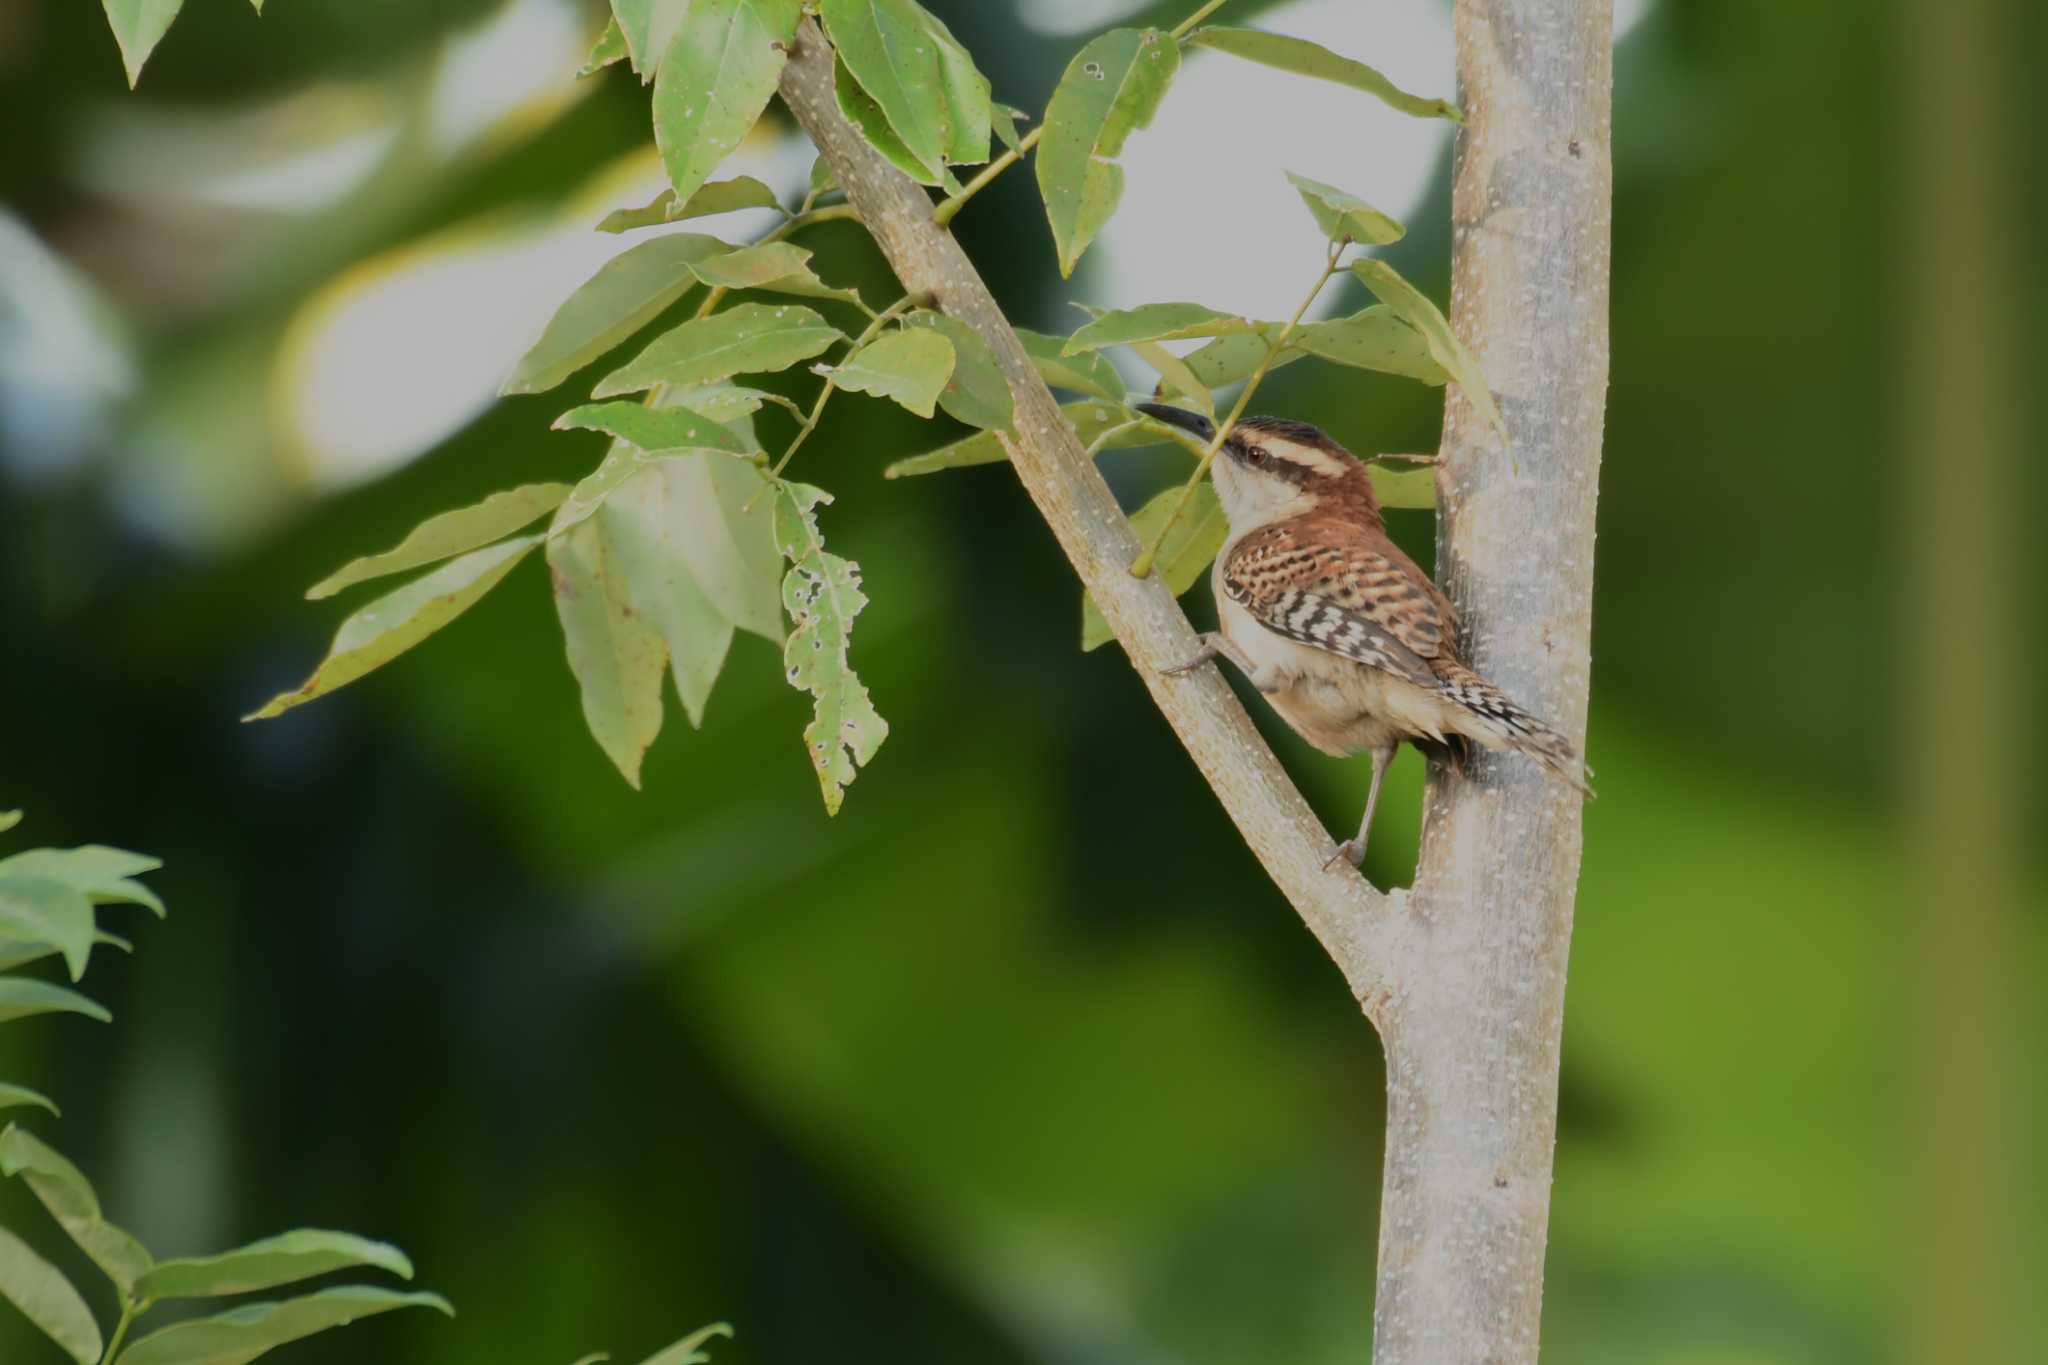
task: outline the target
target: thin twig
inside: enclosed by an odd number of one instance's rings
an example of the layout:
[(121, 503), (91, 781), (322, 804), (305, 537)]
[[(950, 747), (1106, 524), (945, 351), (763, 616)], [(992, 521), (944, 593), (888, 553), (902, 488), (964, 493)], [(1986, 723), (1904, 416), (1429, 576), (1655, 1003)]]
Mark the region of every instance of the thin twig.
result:
[(1285, 348), (1303, 317), (1338, 270), (1338, 262), (1351, 239), (1345, 238), (1333, 242), (1325, 267), (1312, 289), (1277, 335), (1269, 341), (1266, 355), (1249, 377), (1226, 420), (1219, 425), (1170, 514), (1154, 539), (1129, 567), (1135, 577), (1147, 577), (1166, 538), (1183, 514), (1217, 454), (1228, 439), (1273, 363)]
[[(824, 374), (824, 384), (813, 406), (793, 440), (769, 473), (770, 480), (778, 478), (793, 456), (816, 429), (827, 403), (837, 387), (832, 373)], [(879, 314), (874, 315), (872, 323), (852, 342), (847, 353), (849, 357), (856, 354), (890, 322), (907, 311), (928, 302), (929, 295), (913, 292), (905, 295)]]

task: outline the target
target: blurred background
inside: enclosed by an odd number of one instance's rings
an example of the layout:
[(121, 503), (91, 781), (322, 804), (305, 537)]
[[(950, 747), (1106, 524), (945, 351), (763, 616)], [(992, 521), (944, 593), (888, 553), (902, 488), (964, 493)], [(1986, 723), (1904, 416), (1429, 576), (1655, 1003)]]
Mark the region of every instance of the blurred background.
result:
[[(854, 658), (894, 732), (836, 820), (824, 816), (774, 648), (743, 636), (697, 733), (672, 709), (635, 794), (586, 734), (538, 561), (426, 646), (339, 695), (259, 726), (237, 718), (311, 670), (343, 612), (302, 589), (430, 514), (525, 480), (580, 478), (601, 439), (546, 430), (581, 390), (494, 402), (496, 385), (565, 294), (623, 244), (590, 226), (656, 188), (644, 91), (623, 70), (572, 80), (603, 11), (579, 0), (301, 0), (192, 0), (131, 95), (98, 4), (0, 0), (0, 753), (0, 806), (29, 810), (9, 846), (105, 842), (158, 854), (171, 917), (89, 981), (117, 1022), (37, 1021), (0, 1034), (0, 1068), (64, 1104), (48, 1134), (98, 1180), (112, 1213), (166, 1254), (207, 1251), (293, 1225), (340, 1226), (399, 1242), (460, 1319), (386, 1318), (293, 1350), (302, 1361), (554, 1362), (604, 1347), (633, 1360), (706, 1320), (736, 1323), (731, 1362), (1357, 1362), (1368, 1358), (1382, 1103), (1380, 1050), (1337, 975), (1247, 855), (1115, 648), (1080, 654), (1075, 580), (1004, 468), (884, 484), (882, 465), (954, 435), (865, 398), (842, 398), (794, 472), (837, 493), (824, 530), (867, 574)], [(2042, 797), (2042, 392), (2048, 142), (1985, 91), (2017, 89), (2048, 24), (2032, 6), (1633, 0), (1618, 9), (1614, 354), (1601, 524), (1587, 849), (1571, 980), (1546, 1317), (1546, 1360), (1639, 1365), (2035, 1360), (2048, 1312)], [(1074, 281), (1061, 283), (1029, 174), (1013, 171), (957, 227), (1018, 322), (1068, 331), (1070, 307), (1175, 299), (1283, 316), (1317, 269), (1314, 229), (1279, 177), (1282, 166), (1346, 186), (1413, 225), (1393, 259), (1441, 297), (1448, 271), (1446, 130), (1202, 52), (1129, 151), (1126, 209)], [(1113, 21), (1172, 22), (1190, 7), (1113, 0), (926, 0), (979, 56), (1001, 100), (1038, 110), (1082, 36)], [(1452, 94), (1449, 7), (1438, 0), (1237, 0), (1219, 18), (1313, 36), (1426, 94)], [(1256, 406), (1318, 421), (1359, 451), (1433, 450), (1441, 395), (1406, 382), (1302, 364), (1276, 375)], [(1422, 767), (1402, 756), (1367, 867), (1381, 886), (1412, 874)], [(1355, 820), (1368, 775), (1267, 729), (1333, 828)], [(826, 277), (894, 296), (872, 248), (836, 225), (807, 237)], [(734, 167), (800, 192), (811, 154), (784, 123), (742, 148)], [(1106, 460), (1130, 506), (1185, 467), (1170, 451)], [(64, 1255), (19, 1190), (0, 1187), (0, 1219)], [(60, 1358), (0, 1313), (0, 1360)], [(1429, 515), (1408, 512), (1394, 529), (1428, 563)]]

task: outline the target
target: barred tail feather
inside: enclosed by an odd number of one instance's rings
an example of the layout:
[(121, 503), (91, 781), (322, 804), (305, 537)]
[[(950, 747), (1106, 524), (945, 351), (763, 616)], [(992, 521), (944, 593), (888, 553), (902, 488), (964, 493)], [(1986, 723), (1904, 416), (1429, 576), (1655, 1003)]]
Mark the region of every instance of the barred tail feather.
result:
[(1596, 795), (1586, 780), (1591, 774), (1568, 739), (1525, 710), (1499, 688), (1467, 667), (1438, 664), (1437, 669), (1442, 695), (1462, 708), (1470, 722), (1462, 728), (1472, 739), (1485, 746), (1510, 748), (1532, 757), (1553, 776), (1578, 789), (1590, 799)]

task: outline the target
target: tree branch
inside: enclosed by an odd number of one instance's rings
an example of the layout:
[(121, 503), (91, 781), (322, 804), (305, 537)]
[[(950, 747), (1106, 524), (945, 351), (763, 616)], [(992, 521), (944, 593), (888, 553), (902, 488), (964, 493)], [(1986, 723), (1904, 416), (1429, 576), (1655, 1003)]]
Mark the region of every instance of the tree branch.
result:
[(1136, 579), (1127, 571), (1142, 546), (979, 274), (951, 236), (933, 221), (933, 204), (924, 191), (879, 155), (840, 114), (834, 91), (833, 54), (813, 21), (804, 21), (781, 79), (781, 94), (821, 153), (906, 290), (930, 292), (945, 311), (974, 327), (986, 339), (1013, 394), (1016, 434), (1003, 440), (1013, 467), (1161, 711), (1267, 872), (1344, 973), (1355, 995), (1374, 1013), (1383, 997), (1382, 944), (1391, 921), (1390, 897), (1379, 894), (1347, 864), (1325, 870), (1332, 842), (1215, 667), (1172, 678), (1160, 670), (1195, 655), (1199, 643), (1172, 593), (1155, 578)]

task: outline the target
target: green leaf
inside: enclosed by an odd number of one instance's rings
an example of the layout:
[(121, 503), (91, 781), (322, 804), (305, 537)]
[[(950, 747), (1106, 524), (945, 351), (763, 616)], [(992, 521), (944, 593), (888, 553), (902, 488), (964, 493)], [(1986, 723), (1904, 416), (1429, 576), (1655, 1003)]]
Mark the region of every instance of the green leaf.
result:
[(23, 817), (23, 811), (17, 810), (0, 810), (0, 833), (10, 830), (19, 824)]
[(733, 1339), (734, 1331), (730, 1324), (721, 1322), (708, 1325), (680, 1341), (648, 1358), (642, 1365), (706, 1365), (711, 1358), (702, 1349), (715, 1335)]
[(829, 286), (815, 275), (808, 263), (812, 254), (809, 250), (782, 241), (749, 247), (698, 264), (694, 269), (703, 283), (732, 290), (755, 289), (840, 300), (861, 305), (860, 295), (854, 290)]
[[(1155, 571), (1177, 597), (1198, 582), (1228, 538), (1230, 526), (1211, 483), (1206, 480), (1197, 485), (1187, 507), (1166, 538), (1155, 563)], [(1182, 496), (1182, 488), (1177, 484), (1147, 501), (1130, 519), (1142, 542), (1150, 545)], [(1082, 650), (1086, 653), (1115, 638), (1088, 594), (1083, 594)]]
[(936, 46), (948, 124), (947, 159), (956, 165), (974, 165), (988, 161), (993, 121), (990, 80), (978, 69), (971, 55), (939, 18), (919, 6), (919, 18)]
[(1274, 68), (1341, 84), (1371, 94), (1400, 112), (1423, 118), (1442, 118), (1462, 124), (1462, 115), (1456, 106), (1444, 100), (1425, 99), (1402, 91), (1375, 68), (1331, 52), (1314, 42), (1250, 29), (1210, 27), (1197, 30), (1184, 41)]
[(1214, 417), (1213, 396), (1183, 359), (1156, 342), (1141, 340), (1128, 343), (1131, 349), (1160, 375), (1161, 384), (1157, 392), (1170, 392), (1178, 395), (1206, 416)]
[(600, 381), (592, 396), (603, 399), (660, 385), (691, 385), (724, 380), (741, 373), (774, 372), (817, 355), (844, 338), (844, 334), (813, 311), (802, 306), (747, 303), (709, 317), (689, 321), (657, 337), (636, 358)]
[(1436, 481), (1434, 469), (1426, 465), (1394, 472), (1375, 465), (1368, 469), (1376, 496), (1382, 507), (1433, 510), (1436, 505)]
[(1225, 314), (1195, 303), (1161, 303), (1102, 313), (1070, 337), (1063, 348), (1066, 355), (1141, 341), (1171, 340), (1212, 337), (1258, 330), (1269, 325), (1237, 315)]
[(661, 721), (660, 681), (667, 664), (692, 725), (698, 724), (736, 626), (778, 641), (783, 638), (780, 595), (781, 557), (773, 536), (772, 508), (757, 499), (765, 484), (758, 468), (712, 451), (651, 459), (630, 448), (617, 448), (607, 462), (563, 509), (583, 503), (582, 520), (555, 528), (548, 548), (558, 611), (591, 733), (629, 781), (637, 783), (640, 760), (658, 733)]
[(249, 1304), (215, 1316), (174, 1324), (136, 1340), (117, 1357), (116, 1365), (244, 1365), (278, 1346), (363, 1318), (407, 1307), (428, 1307), (453, 1317), (453, 1310), (444, 1299), (430, 1293), (403, 1293), (367, 1286), (343, 1286), (282, 1302)]
[(1306, 324), (1296, 330), (1290, 347), (1344, 365), (1406, 376), (1434, 385), (1446, 383), (1447, 373), (1432, 355), (1424, 336), (1386, 305), (1375, 305), (1348, 317)]
[(583, 64), (575, 74), (580, 78), (590, 76), (629, 56), (628, 47), (616, 15), (608, 19), (606, 26), (594, 43)]
[(1390, 244), (1404, 237), (1406, 229), (1402, 224), (1346, 191), (1289, 171), (1287, 175), (1322, 230), (1332, 242), (1344, 239), (1376, 245)]
[(307, 591), (307, 599), (322, 600), (358, 583), (405, 572), (481, 548), (525, 527), (558, 506), (570, 491), (568, 485), (557, 483), (530, 484), (492, 494), (476, 505), (431, 516), (391, 550), (354, 560)]
[(109, 1278), (125, 1298), (132, 1298), (135, 1284), (154, 1264), (149, 1252), (134, 1237), (104, 1219), (94, 1189), (73, 1164), (15, 1123), (0, 1132), (0, 1174), (21, 1177), (65, 1232)]
[(940, 48), (920, 7), (908, 0), (820, 0), (819, 11), (831, 40), (849, 74), (882, 111), (902, 150), (926, 173), (918, 178), (937, 184), (950, 144), (948, 89), (941, 75)]
[(926, 419), (933, 416), (937, 399), (950, 380), (957, 360), (950, 340), (936, 331), (908, 329), (888, 332), (865, 345), (838, 366), (821, 371), (840, 388), (890, 399)]
[(82, 890), (50, 877), (19, 872), (0, 877), (0, 937), (20, 943), (54, 945), (64, 956), (71, 979), (76, 982), (84, 974), (94, 942), (94, 914), (92, 902)]
[(612, 0), (613, 13), (634, 70), (641, 75), (643, 83), (650, 81), (674, 38), (692, 0)]
[(38, 1106), (47, 1110), (54, 1116), (61, 1116), (58, 1107), (50, 1100), (38, 1092), (10, 1083), (0, 1082), (0, 1109)]
[(991, 106), (993, 131), (996, 138), (1001, 141), (1007, 151), (1022, 154), (1021, 142), (1016, 123), (1029, 118), (1024, 112), (1006, 104), (996, 103)]
[(963, 320), (933, 310), (919, 309), (903, 319), (906, 327), (931, 329), (941, 334), (951, 343), (956, 357), (953, 372), (937, 402), (956, 421), (979, 428), (1008, 431), (1012, 425), (1014, 412), (1012, 396), (991, 349), (975, 329)]
[(629, 607), (625, 567), (618, 562), (594, 514), (568, 531), (548, 537), (547, 558), (569, 666), (577, 681), (587, 728), (630, 785), (639, 788), (641, 760), (658, 734), (663, 718), (661, 684), (667, 661), (663, 638)]
[[(1113, 432), (1104, 443), (1106, 450), (1161, 444), (1163, 427), (1116, 404), (1087, 401), (1066, 404), (1061, 409), (1085, 447)], [(884, 468), (884, 478), (914, 477), (960, 468), (1004, 462), (1008, 457), (995, 432), (984, 431), (930, 452), (900, 460)]]
[(814, 200), (828, 192), (838, 188), (836, 177), (825, 157), (819, 156), (814, 159), (808, 176), (807, 188), (809, 196)]
[(597, 225), (597, 231), (614, 233), (750, 208), (782, 209), (771, 188), (752, 176), (739, 177), (704, 184), (685, 201), (679, 201), (673, 189), (666, 190), (642, 208), (615, 210)]
[(120, 49), (131, 89), (135, 87), (145, 63), (180, 11), (184, 0), (103, 0), (105, 12)]
[(655, 139), (678, 197), (687, 202), (754, 125), (773, 95), (802, 14), (800, 0), (694, 0), (660, 61), (653, 97)]
[(112, 1015), (97, 1003), (68, 989), (38, 980), (0, 975), (0, 1024), (45, 1013), (64, 1012), (80, 1014), (102, 1022), (111, 1021)]
[(211, 1257), (161, 1261), (137, 1281), (136, 1296), (147, 1301), (224, 1296), (264, 1290), (345, 1268), (368, 1266), (383, 1269), (403, 1279), (412, 1279), (413, 1265), (397, 1247), (340, 1232), (302, 1228)]
[(694, 262), (733, 250), (729, 244), (708, 236), (676, 232), (636, 244), (606, 263), (560, 307), (538, 340), (517, 365), (501, 390), (505, 395), (546, 391), (627, 339), (699, 284), (690, 267)]
[(573, 1365), (599, 1365), (603, 1362), (608, 1362), (611, 1358), (609, 1353), (600, 1352), (587, 1355), (578, 1359)]
[(888, 725), (875, 710), (868, 692), (850, 666), (847, 649), (853, 620), (866, 604), (857, 564), (825, 551), (813, 508), (832, 499), (824, 491), (807, 485), (783, 482), (775, 484), (775, 527), (778, 546), (791, 566), (783, 585), (783, 602), (794, 626), (783, 651), (789, 682), (814, 696), (814, 716), (803, 737), (819, 777), (827, 814), (836, 814), (858, 766), (866, 766), (888, 735)]
[(1352, 263), (1352, 270), (1374, 294), (1422, 336), (1432, 358), (1462, 389), (1478, 414), (1506, 439), (1508, 431), (1477, 363), (1433, 303), (1385, 261), (1375, 258), (1362, 258)]
[(0, 1294), (15, 1305), (30, 1321), (82, 1365), (96, 1365), (105, 1347), (89, 1307), (69, 1280), (12, 1233), (0, 1227)]
[(901, 171), (917, 182), (930, 186), (945, 185), (949, 177), (943, 167), (935, 169), (917, 159), (890, 125), (886, 111), (860, 84), (843, 60), (835, 60), (835, 94), (841, 113), (857, 128), (868, 143)]
[(1125, 396), (1125, 386), (1121, 376), (1107, 358), (1091, 351), (1070, 356), (1065, 352), (1066, 338), (1020, 328), (1015, 331), (1034, 365), (1047, 386), (1083, 393), (1120, 404)]
[[(1198, 384), (1214, 389), (1247, 379), (1264, 361), (1272, 343), (1284, 328), (1281, 324), (1269, 324), (1253, 332), (1222, 336), (1180, 358), (1185, 368)], [(1301, 359), (1304, 354), (1291, 343), (1272, 360), (1269, 371)]]
[(500, 542), (461, 556), (360, 609), (343, 622), (325, 659), (300, 687), (280, 694), (244, 719), (268, 719), (353, 682), (430, 637), (466, 611), (490, 591), (541, 541), (538, 534)]
[(1148, 126), (1179, 67), (1180, 53), (1174, 38), (1158, 29), (1118, 29), (1092, 40), (1069, 64), (1048, 106), (1035, 169), (1058, 252), (1061, 274), (1069, 277), (1082, 254), (1114, 213), (1123, 191), (1123, 172), (1115, 160), (1132, 130)]
[(652, 408), (638, 402), (618, 401), (581, 406), (564, 413), (552, 424), (555, 430), (588, 430), (604, 432), (653, 456), (684, 450), (707, 449), (750, 457), (757, 448), (735, 430), (685, 407)]

